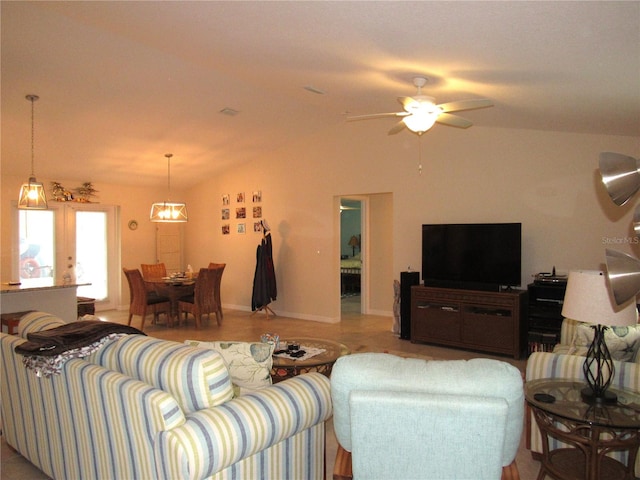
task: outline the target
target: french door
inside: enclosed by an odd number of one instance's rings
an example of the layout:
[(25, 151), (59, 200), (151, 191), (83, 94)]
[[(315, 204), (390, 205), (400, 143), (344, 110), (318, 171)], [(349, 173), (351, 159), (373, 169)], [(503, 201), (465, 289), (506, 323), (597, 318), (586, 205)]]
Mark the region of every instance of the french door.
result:
[(119, 268), (117, 219), (119, 207), (106, 205), (77, 203), (51, 203), (48, 210), (18, 210), (18, 238), (19, 248), (15, 250), (19, 252), (15, 261), (21, 283), (26, 286), (49, 285), (71, 280), (77, 283), (89, 283), (90, 285), (78, 287), (78, 295), (96, 299), (96, 309), (101, 310), (116, 308), (118, 301), (118, 276)]

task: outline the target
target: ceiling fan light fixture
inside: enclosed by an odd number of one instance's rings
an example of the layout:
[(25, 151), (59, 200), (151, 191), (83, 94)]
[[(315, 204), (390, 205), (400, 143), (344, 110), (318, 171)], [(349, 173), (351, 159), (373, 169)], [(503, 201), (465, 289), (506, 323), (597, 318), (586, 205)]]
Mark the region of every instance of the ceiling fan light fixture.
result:
[(402, 120), (409, 130), (420, 135), (425, 132), (432, 128), (436, 121), (438, 117), (438, 113), (431, 111), (421, 111), (404, 117)]
[(168, 171), (168, 197), (167, 201), (153, 203), (151, 207), (150, 216), (150, 222), (169, 223), (183, 223), (188, 221), (188, 216), (186, 204), (181, 202), (172, 202), (169, 200), (170, 196), (170, 160), (173, 155), (170, 153), (164, 155), (167, 159)]
[(388, 117), (402, 118), (388, 131), (388, 135), (393, 135), (402, 131), (406, 128), (420, 136), (431, 128), (437, 122), (441, 124), (459, 128), (467, 128), (473, 125), (471, 121), (452, 114), (454, 112), (489, 107), (494, 105), (489, 99), (478, 99), (455, 101), (442, 104), (436, 104), (436, 98), (422, 94), (422, 88), (427, 82), (426, 77), (418, 76), (413, 79), (418, 92), (412, 97), (406, 96), (398, 97), (398, 101), (402, 106), (404, 111), (372, 114), (347, 117), (347, 121), (361, 120)]
[(19, 209), (36, 209), (40, 210), (48, 208), (45, 189), (43, 184), (37, 181), (34, 172), (34, 102), (40, 98), (36, 95), (30, 94), (25, 97), (31, 102), (31, 174), (27, 182), (22, 185), (19, 193), (18, 206)]

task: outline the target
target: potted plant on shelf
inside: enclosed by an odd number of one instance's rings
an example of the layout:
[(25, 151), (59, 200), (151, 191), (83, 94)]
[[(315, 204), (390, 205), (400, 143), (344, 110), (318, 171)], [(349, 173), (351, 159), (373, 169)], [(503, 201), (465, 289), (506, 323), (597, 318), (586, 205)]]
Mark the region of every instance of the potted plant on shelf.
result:
[(81, 187), (76, 188), (75, 191), (77, 194), (77, 201), (87, 203), (91, 203), (91, 197), (94, 197), (98, 191), (94, 188), (91, 182), (84, 182)]

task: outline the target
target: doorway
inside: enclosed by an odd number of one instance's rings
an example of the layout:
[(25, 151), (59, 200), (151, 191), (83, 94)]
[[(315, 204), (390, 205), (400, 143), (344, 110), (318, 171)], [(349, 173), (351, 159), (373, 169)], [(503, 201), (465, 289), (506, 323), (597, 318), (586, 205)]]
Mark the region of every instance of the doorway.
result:
[[(393, 317), (393, 283), (394, 279), (393, 268), (393, 237), (394, 233), (393, 210), (393, 193), (389, 192), (335, 196), (334, 205), (340, 208), (334, 223), (338, 231), (336, 236), (337, 248), (341, 258), (338, 268), (339, 282), (340, 307), (341, 317), (353, 314), (379, 315)], [(360, 276), (359, 281), (360, 293), (358, 297), (343, 302), (343, 273), (352, 273), (342, 269), (357, 266), (360, 260)], [(355, 216), (354, 225), (357, 225), (358, 217), (360, 230), (359, 247), (352, 238), (358, 232), (355, 226), (351, 231), (342, 222), (343, 217), (348, 218), (349, 214)], [(356, 260), (349, 266), (345, 260)], [(358, 284), (355, 277), (350, 279)]]
[(356, 314), (363, 313), (363, 273), (364, 259), (363, 249), (366, 238), (364, 215), (364, 203), (362, 199), (354, 197), (341, 197), (340, 202), (340, 290), (341, 315)]

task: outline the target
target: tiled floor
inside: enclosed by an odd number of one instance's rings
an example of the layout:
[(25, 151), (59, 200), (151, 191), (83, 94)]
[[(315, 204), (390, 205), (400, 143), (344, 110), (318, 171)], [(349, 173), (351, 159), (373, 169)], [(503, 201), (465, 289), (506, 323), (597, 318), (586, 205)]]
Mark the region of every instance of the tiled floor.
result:
[[(442, 359), (466, 359), (478, 357), (498, 358), (513, 364), (522, 370), (525, 368), (525, 361), (511, 359), (507, 357), (498, 357), (460, 350), (427, 345), (413, 344), (408, 341), (399, 339), (391, 331), (392, 319), (387, 317), (360, 315), (357, 307), (358, 297), (349, 297), (345, 300), (342, 323), (330, 324), (299, 320), (277, 316), (267, 319), (264, 313), (255, 313), (225, 310), (223, 325), (218, 327), (214, 318), (200, 330), (195, 329), (192, 318), (187, 324), (179, 327), (169, 328), (163, 325), (149, 325), (149, 317), (144, 331), (151, 336), (181, 342), (188, 339), (197, 340), (213, 340), (217, 339), (251, 341), (257, 340), (263, 332), (275, 332), (285, 339), (299, 336), (315, 337), (331, 339), (344, 343), (353, 351), (393, 351)], [(0, 444), (0, 480), (38, 480), (48, 478), (13, 450), (2, 440)], [(531, 480), (536, 478), (540, 464), (532, 459), (530, 453), (524, 447), (524, 436), (517, 457), (521, 480)], [(331, 478), (337, 445), (331, 424), (329, 420), (327, 434), (327, 478)], [(98, 312), (100, 318), (123, 323), (127, 321), (127, 313), (118, 311)], [(135, 322), (140, 318), (134, 317), (134, 326), (140, 327)]]

